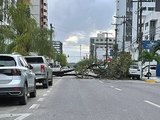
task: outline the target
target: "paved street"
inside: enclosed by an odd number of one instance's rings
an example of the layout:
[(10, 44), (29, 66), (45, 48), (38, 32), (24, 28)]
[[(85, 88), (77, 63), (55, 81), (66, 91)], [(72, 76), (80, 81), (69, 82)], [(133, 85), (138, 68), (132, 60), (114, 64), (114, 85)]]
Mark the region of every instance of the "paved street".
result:
[(16, 101), (8, 99), (1, 99), (0, 104), (0, 120), (160, 120), (160, 84), (149, 84), (142, 81), (118, 81), (91, 79), (75, 79), (75, 77), (60, 77), (58, 78), (54, 78), (54, 85), (48, 89), (43, 89), (38, 85), (37, 92), (37, 97), (29, 100), (27, 105), (25, 106), (18, 105)]

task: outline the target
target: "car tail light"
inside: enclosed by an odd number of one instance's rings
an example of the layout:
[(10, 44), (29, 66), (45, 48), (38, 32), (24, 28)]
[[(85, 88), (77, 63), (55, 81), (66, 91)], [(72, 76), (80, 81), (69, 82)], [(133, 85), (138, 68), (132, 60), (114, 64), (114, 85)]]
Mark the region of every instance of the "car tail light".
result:
[(45, 72), (45, 66), (43, 65), (41, 65), (40, 70), (41, 68), (41, 72)]

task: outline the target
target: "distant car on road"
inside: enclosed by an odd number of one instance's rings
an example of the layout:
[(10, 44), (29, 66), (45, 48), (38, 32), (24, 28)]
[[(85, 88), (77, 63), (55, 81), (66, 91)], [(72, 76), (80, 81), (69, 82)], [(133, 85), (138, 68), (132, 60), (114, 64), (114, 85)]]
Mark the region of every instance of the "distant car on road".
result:
[(0, 97), (17, 97), (19, 101), (19, 103), (23, 105), (27, 104), (28, 94), (30, 94), (30, 97), (36, 97), (36, 88), (35, 75), (32, 71), (32, 69), (33, 67), (29, 65), (21, 55), (4, 54), (0, 54)]
[(52, 70), (54, 72), (56, 72), (61, 71), (62, 67), (61, 69), (61, 65), (57, 64), (59, 65), (53, 65)]
[(49, 84), (51, 87), (53, 83), (53, 79), (52, 70), (49, 64), (44, 56), (25, 56), (26, 61), (33, 66), (33, 72), (35, 73), (36, 77), (36, 82), (42, 83), (43, 87), (44, 88), (48, 88)]

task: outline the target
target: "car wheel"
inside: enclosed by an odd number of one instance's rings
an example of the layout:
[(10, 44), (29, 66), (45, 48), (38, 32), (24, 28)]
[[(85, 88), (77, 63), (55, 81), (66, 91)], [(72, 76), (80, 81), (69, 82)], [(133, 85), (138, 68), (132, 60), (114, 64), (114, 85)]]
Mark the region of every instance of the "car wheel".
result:
[(43, 88), (48, 88), (49, 84), (48, 86), (48, 79), (47, 79), (43, 81)]
[(30, 93), (30, 96), (31, 98), (36, 97), (36, 84), (35, 82), (34, 91)]
[(137, 80), (141, 79), (139, 78), (141, 77), (137, 77)]
[(52, 86), (53, 84), (53, 75), (50, 82), (49, 80), (49, 86)]
[(28, 95), (28, 91), (26, 83), (24, 86), (23, 92), (23, 96), (20, 98), (19, 103), (21, 105), (26, 105), (27, 103)]

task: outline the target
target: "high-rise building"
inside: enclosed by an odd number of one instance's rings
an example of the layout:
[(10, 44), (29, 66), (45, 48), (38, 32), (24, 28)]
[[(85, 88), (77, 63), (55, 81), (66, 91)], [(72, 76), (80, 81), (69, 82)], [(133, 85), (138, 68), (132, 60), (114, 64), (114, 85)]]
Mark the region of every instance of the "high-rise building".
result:
[(7, 14), (8, 13), (8, 9), (11, 4), (15, 4), (16, 0), (0, 0), (0, 25), (8, 25), (10, 21), (10, 20)]
[(31, 17), (32, 17), (36, 20), (38, 24), (41, 28), (49, 26), (48, 25), (48, 7), (47, 0), (28, 0), (30, 3), (30, 7)]
[(52, 41), (53, 43), (53, 47), (57, 50), (55, 51), (59, 54), (63, 54), (63, 43), (59, 41)]
[[(124, 50), (127, 51), (128, 51), (128, 45), (131, 43), (132, 39), (132, 22), (133, 18), (132, 20), (133, 8), (133, 2), (130, 2), (133, 0), (116, 0), (116, 24), (118, 25), (117, 27), (118, 31), (117, 34), (117, 39), (119, 50), (122, 51), (123, 47), (124, 47)], [(123, 45), (123, 40), (124, 42), (124, 43)], [(122, 46), (124, 45), (125, 45), (126, 46)]]
[[(116, 22), (117, 24), (121, 24), (123, 25), (118, 25), (118, 31), (117, 38), (119, 42), (118, 41), (119, 49), (121, 50), (123, 43), (122, 41), (125, 40), (125, 51), (130, 52), (132, 55), (133, 59), (137, 60), (138, 58), (138, 52), (139, 54), (138, 48), (138, 44), (139, 44), (137, 40), (138, 34), (137, 32), (138, 28), (138, 11), (141, 9), (142, 9), (142, 25), (144, 24), (144, 20), (145, 20), (147, 15), (155, 11), (155, 1), (157, 0), (145, 0), (147, 1), (142, 0), (142, 7), (143, 8), (138, 8), (138, 1), (141, 2), (138, 0), (139, 1), (135, 0), (116, 0), (117, 5), (116, 12)], [(125, 23), (125, 28), (123, 24), (123, 23)], [(142, 28), (143, 30), (143, 25)], [(125, 15), (125, 19), (124, 17)]]
[[(92, 58), (104, 60), (106, 59), (106, 55), (106, 51), (108, 51), (108, 55), (107, 57), (111, 57), (112, 55), (111, 51), (113, 50), (113, 46), (115, 43), (115, 39), (112, 37), (106, 37), (105, 34), (100, 33), (96, 36), (98, 37), (91, 37), (90, 40), (90, 58)], [(107, 47), (109, 48), (106, 48)]]

